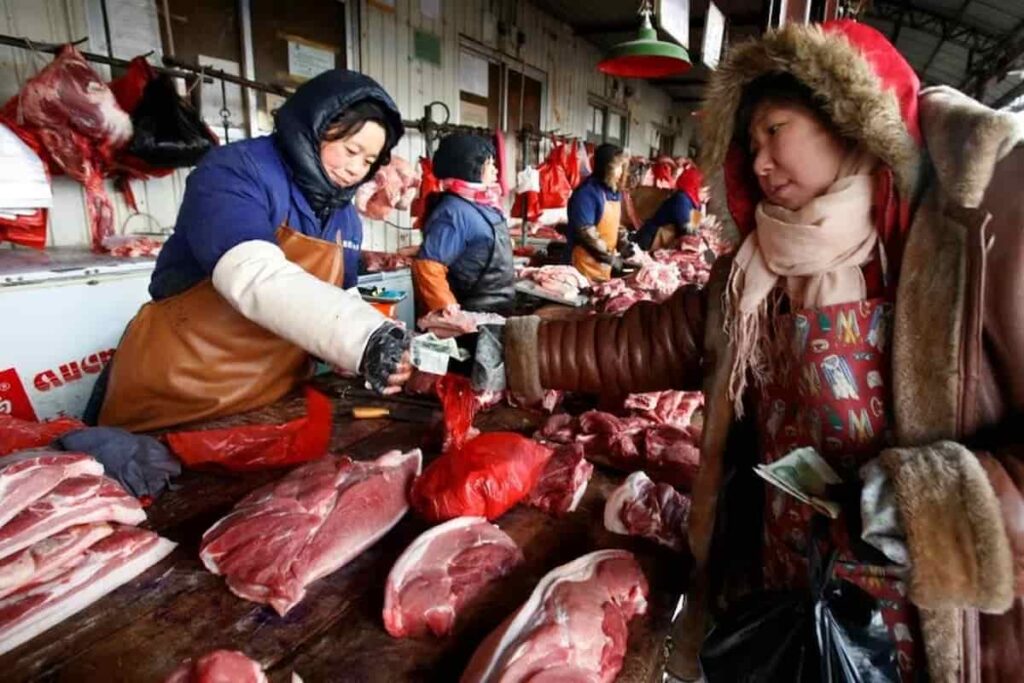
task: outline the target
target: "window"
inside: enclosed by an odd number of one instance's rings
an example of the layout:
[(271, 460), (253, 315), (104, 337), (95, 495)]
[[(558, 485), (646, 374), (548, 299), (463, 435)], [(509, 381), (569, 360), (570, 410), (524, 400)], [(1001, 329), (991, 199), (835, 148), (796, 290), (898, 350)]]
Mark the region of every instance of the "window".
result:
[(464, 125), (476, 126), (494, 129), (500, 126), (501, 98), (501, 65), (474, 51), (464, 49), (460, 52), (459, 79), (460, 94), (459, 111), (459, 122)]
[(606, 143), (614, 144), (623, 147), (627, 145), (628, 112), (620, 107), (596, 99), (592, 99), (589, 106), (589, 122), (587, 134), (587, 141), (595, 144)]
[[(176, 58), (188, 63), (208, 66), (237, 75), (241, 73), (242, 49), (237, 0), (168, 0), (171, 36), (167, 35), (165, 22), (161, 21), (161, 31), (165, 54), (173, 54)], [(233, 84), (224, 84), (216, 79), (211, 83), (199, 83), (192, 94), (200, 108), (203, 119), (223, 142), (236, 141), (246, 136), (248, 120), (240, 87)]]
[[(283, 3), (272, 0), (251, 0), (251, 21), (255, 80), (291, 89), (326, 70), (345, 67), (345, 5), (340, 2), (325, 2), (321, 0), (293, 0)], [(273, 113), (283, 102), (283, 98), (271, 94), (256, 92), (259, 130), (269, 134), (273, 129)]]

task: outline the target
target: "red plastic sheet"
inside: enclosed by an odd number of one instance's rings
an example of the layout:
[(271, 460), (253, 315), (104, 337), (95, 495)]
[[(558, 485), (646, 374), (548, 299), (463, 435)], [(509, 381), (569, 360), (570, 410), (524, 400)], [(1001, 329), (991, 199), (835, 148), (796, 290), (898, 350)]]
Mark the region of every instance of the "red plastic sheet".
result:
[(477, 407), (475, 396), (469, 379), (460, 375), (448, 374), (437, 380), (436, 391), (443, 407), (445, 432), (444, 451), (461, 448), (469, 435)]
[(423, 517), (432, 522), (439, 522), (465, 515), (484, 516), (492, 520), (499, 517), (523, 499), (535, 486), (552, 452), (549, 447), (515, 433), (503, 432), (489, 432), (468, 441), (460, 448), (447, 452), (431, 464), (414, 483), (410, 498), (413, 508)]
[(86, 428), (85, 424), (76, 419), (70, 418), (59, 418), (44, 422), (35, 422), (23, 420), (6, 415), (0, 415), (0, 457), (21, 450), (49, 446), (52, 441), (68, 432)]
[(172, 433), (165, 436), (168, 446), (187, 467), (219, 466), (234, 471), (245, 471), (292, 466), (319, 458), (327, 452), (332, 430), (333, 405), (328, 397), (308, 387), (306, 393), (307, 416), (279, 425), (251, 425), (222, 429)]
[(420, 175), (421, 179), (419, 191), (410, 208), (411, 216), (416, 219), (413, 226), (422, 230), (422, 224), (423, 218), (426, 212), (427, 202), (431, 194), (441, 191), (439, 182), (432, 170), (432, 161), (427, 158), (420, 158), (419, 162), (420, 166)]

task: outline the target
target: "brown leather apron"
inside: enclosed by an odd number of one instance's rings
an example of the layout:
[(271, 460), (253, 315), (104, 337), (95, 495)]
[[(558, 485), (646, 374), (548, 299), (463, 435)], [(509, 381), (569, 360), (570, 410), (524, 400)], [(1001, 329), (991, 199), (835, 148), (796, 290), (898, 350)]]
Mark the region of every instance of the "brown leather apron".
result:
[[(308, 376), (312, 367), (307, 352), (244, 317), (216, 291), (209, 278), (180, 294), (144, 305), (129, 325), (113, 360), (105, 399), (98, 423), (134, 431), (146, 431), (248, 411), (277, 401)], [(323, 281), (341, 285), (344, 265), (342, 246), (303, 235), (282, 224), (275, 235), (287, 259)], [(316, 302), (296, 302), (296, 305), (316, 305)]]
[[(621, 201), (606, 200), (603, 213), (596, 227), (599, 236), (613, 254), (617, 248), (619, 227), (621, 218)], [(593, 283), (607, 281), (611, 276), (611, 265), (600, 263), (584, 246), (574, 246), (572, 256), (572, 263), (579, 271)]]

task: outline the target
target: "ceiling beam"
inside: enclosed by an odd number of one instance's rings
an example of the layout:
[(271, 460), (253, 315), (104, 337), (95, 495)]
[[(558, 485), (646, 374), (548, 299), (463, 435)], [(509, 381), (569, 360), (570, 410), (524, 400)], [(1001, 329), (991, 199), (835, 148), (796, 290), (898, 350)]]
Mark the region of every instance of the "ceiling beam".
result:
[[(921, 69), (921, 75), (927, 75), (928, 70), (936, 57), (945, 41), (941, 36), (937, 41), (935, 46)], [(972, 0), (963, 0), (953, 20), (954, 22), (959, 23)]]
[(962, 24), (951, 17), (899, 0), (875, 0), (865, 15), (888, 21), (899, 23), (901, 28), (912, 28), (939, 37), (941, 41), (959, 45), (965, 49), (980, 52), (986, 52), (998, 45), (1002, 37), (979, 28)]
[(992, 78), (1000, 75), (1014, 66), (1015, 62), (1024, 56), (1024, 20), (1022, 20), (992, 48), (986, 52), (974, 56), (973, 65), (959, 85), (960, 89), (979, 97), (986, 83)]

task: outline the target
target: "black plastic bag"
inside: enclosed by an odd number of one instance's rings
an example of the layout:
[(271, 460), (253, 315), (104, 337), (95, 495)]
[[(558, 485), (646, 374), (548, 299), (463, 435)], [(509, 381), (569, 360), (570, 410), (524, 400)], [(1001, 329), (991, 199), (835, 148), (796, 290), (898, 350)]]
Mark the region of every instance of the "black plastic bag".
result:
[(897, 650), (883, 619), (877, 600), (854, 584), (835, 578), (833, 571), (834, 554), (824, 563), (817, 550), (817, 543), (810, 542), (810, 592), (764, 592), (751, 595), (735, 604), (708, 635), (700, 656), (708, 683), (724, 682), (767, 683), (777, 681), (840, 683), (898, 683)]
[(158, 74), (147, 83), (137, 107), (131, 114), (134, 130), (134, 135), (126, 151), (153, 166), (160, 168), (170, 168), (194, 166), (218, 142), (193, 107), (178, 95), (171, 77), (165, 74)]

